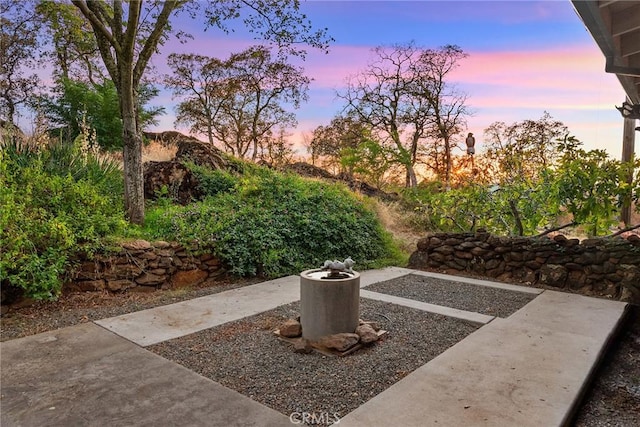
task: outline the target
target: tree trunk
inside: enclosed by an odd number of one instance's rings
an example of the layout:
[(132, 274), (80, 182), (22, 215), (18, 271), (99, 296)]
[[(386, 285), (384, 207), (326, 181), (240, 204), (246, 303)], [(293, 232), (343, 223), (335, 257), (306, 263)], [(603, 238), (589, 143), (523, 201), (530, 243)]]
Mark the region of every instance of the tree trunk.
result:
[(413, 188), (417, 187), (417, 179), (413, 165), (407, 163), (406, 168), (406, 182), (405, 184), (406, 188)]
[(123, 76), (119, 89), (121, 115), (123, 122), (123, 138), (125, 205), (125, 212), (130, 222), (136, 224), (143, 225), (144, 221), (144, 187), (142, 153), (142, 138), (138, 128), (137, 117), (137, 113), (136, 92), (133, 86), (132, 79)]
[(447, 190), (451, 188), (451, 179), (452, 165), (451, 148), (449, 138), (445, 136), (444, 140), (445, 144), (445, 185)]
[[(635, 119), (625, 118), (624, 120), (623, 135), (622, 162), (629, 162), (633, 159), (633, 155), (635, 146), (635, 134), (634, 130), (636, 121)], [(620, 219), (627, 227), (631, 224), (632, 214), (631, 192), (630, 190), (628, 196), (623, 198), (622, 203)], [(633, 184), (633, 169), (631, 169), (625, 180), (628, 184)]]

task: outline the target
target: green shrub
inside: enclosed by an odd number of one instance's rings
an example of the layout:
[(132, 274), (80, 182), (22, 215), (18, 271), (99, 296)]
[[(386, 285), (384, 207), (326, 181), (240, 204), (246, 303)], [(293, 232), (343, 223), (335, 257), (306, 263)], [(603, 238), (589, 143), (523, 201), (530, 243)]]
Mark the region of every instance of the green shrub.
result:
[(230, 172), (222, 170), (214, 170), (189, 162), (185, 165), (194, 173), (198, 180), (200, 189), (206, 194), (213, 196), (219, 193), (223, 193), (231, 191), (235, 186), (237, 179)]
[(21, 150), (15, 145), (8, 144), (0, 152), (0, 238), (0, 280), (1, 284), (22, 288), (26, 295), (38, 299), (50, 299), (58, 296), (70, 260), (77, 251), (91, 251), (100, 246), (104, 237), (119, 232), (126, 225), (122, 210), (122, 192), (113, 193), (114, 189), (122, 187), (121, 174), (115, 169), (100, 170), (99, 161), (87, 155), (83, 156), (76, 151), (57, 148), (46, 150)]
[(226, 191), (219, 191), (218, 184), (204, 201), (185, 206), (174, 206), (169, 209), (149, 211), (145, 222), (152, 237), (174, 239), (187, 244), (195, 241), (201, 250), (210, 250), (220, 256), (232, 273), (240, 275), (261, 275), (273, 277), (297, 273), (304, 269), (318, 267), (327, 259), (351, 257), (358, 262), (358, 269), (378, 265), (384, 260), (389, 263), (398, 262), (401, 256), (388, 234), (381, 227), (374, 213), (344, 187), (308, 180), (292, 175), (285, 175), (265, 169), (256, 168), (235, 179), (234, 187), (225, 184)]

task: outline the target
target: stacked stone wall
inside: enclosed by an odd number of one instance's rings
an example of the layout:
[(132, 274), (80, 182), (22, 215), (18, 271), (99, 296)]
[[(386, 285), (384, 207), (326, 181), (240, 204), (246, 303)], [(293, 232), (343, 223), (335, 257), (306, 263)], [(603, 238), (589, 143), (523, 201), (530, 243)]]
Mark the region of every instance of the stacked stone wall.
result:
[(150, 242), (143, 240), (137, 240), (132, 242), (125, 243), (119, 248), (107, 253), (84, 257), (77, 260), (77, 267), (74, 271), (72, 280), (65, 285), (68, 290), (77, 291), (99, 291), (106, 290), (116, 292), (149, 292), (158, 289), (180, 288), (189, 285), (196, 285), (206, 280), (223, 274), (224, 270), (219, 259), (211, 254), (206, 254), (194, 256), (183, 246), (176, 242), (171, 243), (162, 241)]
[(410, 257), (409, 268), (444, 271), (453, 274), (467, 273), (494, 278), (500, 281), (524, 283), (539, 286), (546, 286), (593, 295), (640, 302), (640, 236), (632, 235), (625, 237), (592, 238), (583, 240), (567, 238), (563, 235), (536, 237), (498, 237), (483, 231), (472, 233), (436, 233), (420, 239), (417, 244), (417, 249)]

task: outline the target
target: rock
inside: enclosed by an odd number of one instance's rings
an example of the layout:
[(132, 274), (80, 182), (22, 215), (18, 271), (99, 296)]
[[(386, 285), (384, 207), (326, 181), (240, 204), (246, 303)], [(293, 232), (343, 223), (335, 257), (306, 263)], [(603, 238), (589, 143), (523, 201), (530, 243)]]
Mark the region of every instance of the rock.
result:
[(173, 288), (182, 288), (188, 286), (195, 286), (201, 283), (208, 278), (208, 274), (205, 270), (195, 269), (193, 270), (181, 270), (176, 272), (171, 278), (171, 283)]
[(139, 266), (132, 264), (118, 264), (112, 268), (110, 276), (113, 276), (119, 278), (132, 278), (137, 276), (141, 274), (142, 270)]
[(79, 287), (82, 291), (96, 291), (103, 290), (105, 287), (105, 281), (103, 280), (88, 280), (86, 281), (81, 281), (77, 282), (77, 283)]
[(221, 265), (221, 260), (218, 258), (213, 258), (206, 261), (205, 264), (206, 265), (210, 267), (217, 267)]
[(561, 234), (559, 234), (554, 236), (553, 235), (553, 240), (558, 243), (562, 243), (567, 241), (568, 240), (567, 237)]
[(144, 273), (143, 275), (135, 279), (135, 282), (140, 285), (146, 286), (153, 285), (157, 285), (162, 283), (166, 280), (165, 276), (160, 276), (149, 273)]
[(210, 260), (214, 258), (215, 257), (211, 254), (206, 253), (201, 255), (200, 256), (199, 258), (201, 262), (205, 262)]
[(164, 187), (170, 191), (166, 196), (185, 206), (194, 200), (199, 200), (203, 195), (196, 177), (181, 161), (174, 160), (166, 162), (146, 162), (144, 168), (144, 193), (145, 199), (156, 199)]
[(106, 285), (108, 290), (113, 291), (118, 291), (125, 290), (127, 289), (135, 286), (135, 283), (130, 280), (122, 279), (118, 280), (108, 280)]
[(152, 247), (150, 243), (148, 241), (144, 240), (135, 240), (135, 241), (123, 243), (122, 247), (125, 249), (130, 250), (147, 250), (151, 248)]
[(321, 345), (330, 349), (334, 349), (340, 352), (344, 352), (354, 346), (359, 342), (360, 338), (358, 334), (352, 333), (340, 333), (338, 334), (330, 335), (322, 337), (318, 342)]
[(429, 260), (429, 253), (422, 251), (416, 251), (411, 254), (409, 259), (408, 266), (410, 268), (420, 269), (426, 267)]
[(293, 319), (289, 319), (280, 326), (279, 331), (280, 335), (284, 337), (290, 337), (288, 338), (299, 337), (302, 333), (302, 328), (300, 322)]
[(430, 238), (428, 237), (424, 238), (422, 238), (418, 240), (416, 245), (418, 250), (420, 251), (424, 251), (428, 250), (430, 243)]
[(311, 164), (303, 162), (296, 162), (286, 166), (286, 170), (292, 171), (302, 176), (319, 178), (332, 179), (336, 178), (332, 174), (328, 172), (323, 169)]
[(361, 319), (359, 321), (359, 325), (367, 324), (371, 326), (376, 332), (380, 330), (381, 329), (378, 323), (374, 321), (365, 321)]
[(178, 146), (178, 150), (176, 154), (175, 160), (181, 163), (186, 161), (190, 161), (200, 166), (205, 166), (215, 170), (218, 169), (226, 169), (230, 166), (225, 159), (224, 154), (222, 151), (207, 143), (203, 142), (191, 137), (185, 137), (175, 142)]
[(140, 258), (148, 260), (154, 260), (158, 258), (158, 255), (155, 253), (151, 251), (147, 252), (142, 253), (144, 254), (139, 255)]
[(355, 332), (360, 338), (360, 342), (364, 344), (368, 344), (376, 341), (379, 339), (378, 335), (374, 329), (370, 324), (362, 324), (357, 327)]
[(165, 241), (157, 241), (153, 243), (153, 246), (158, 249), (166, 249), (170, 247), (170, 243), (169, 243)]
[(640, 245), (640, 236), (635, 234), (632, 234), (627, 237), (627, 241), (633, 244), (634, 245)]
[(313, 349), (310, 343), (307, 339), (301, 338), (303, 339), (297, 340), (294, 344), (294, 352), (297, 353), (307, 354), (311, 352), (312, 352)]
[(549, 264), (550, 265), (545, 265), (540, 268), (540, 276), (539, 283), (546, 285), (557, 287), (564, 287), (568, 274), (567, 270), (561, 265)]

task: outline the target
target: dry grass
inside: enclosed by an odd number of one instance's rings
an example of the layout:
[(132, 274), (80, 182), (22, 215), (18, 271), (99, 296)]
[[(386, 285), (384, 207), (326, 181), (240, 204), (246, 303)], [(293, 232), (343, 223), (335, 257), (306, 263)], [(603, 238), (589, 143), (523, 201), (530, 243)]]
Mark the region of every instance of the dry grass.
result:
[(150, 143), (145, 145), (142, 152), (143, 162), (156, 161), (169, 161), (175, 158), (178, 148), (177, 146), (172, 144), (166, 145), (156, 141), (151, 141)]
[(377, 200), (375, 204), (376, 213), (383, 227), (393, 235), (400, 243), (400, 247), (404, 252), (411, 253), (415, 251), (417, 242), (420, 238), (424, 237), (425, 233), (417, 231), (408, 225), (406, 221), (406, 217), (407, 213), (401, 210), (397, 204), (393, 203), (387, 203)]

